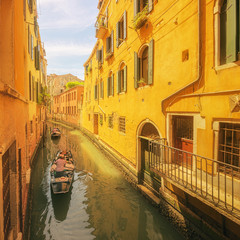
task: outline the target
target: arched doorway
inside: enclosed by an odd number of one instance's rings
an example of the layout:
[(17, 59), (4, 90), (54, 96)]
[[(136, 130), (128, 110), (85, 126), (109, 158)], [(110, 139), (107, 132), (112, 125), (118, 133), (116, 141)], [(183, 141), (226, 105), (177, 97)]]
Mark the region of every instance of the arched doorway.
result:
[(138, 163), (139, 179), (139, 183), (142, 184), (146, 183), (152, 187), (157, 191), (158, 191), (161, 183), (161, 179), (159, 175), (154, 171), (152, 170), (151, 165), (151, 160), (153, 156), (153, 154), (158, 155), (161, 153), (158, 151), (153, 151), (152, 146), (153, 148), (152, 142), (155, 141), (161, 141), (161, 137), (159, 132), (156, 126), (152, 121), (147, 120), (143, 122), (139, 125), (138, 132)]

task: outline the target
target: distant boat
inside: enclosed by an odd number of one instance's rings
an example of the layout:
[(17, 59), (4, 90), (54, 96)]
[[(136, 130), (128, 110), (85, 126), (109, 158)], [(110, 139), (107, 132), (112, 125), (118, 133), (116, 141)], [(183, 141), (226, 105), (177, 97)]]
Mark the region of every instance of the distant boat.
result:
[[(56, 194), (66, 193), (69, 192), (70, 187), (71, 187), (74, 175), (74, 170), (75, 168), (74, 163), (71, 152), (58, 151), (58, 152), (55, 159), (53, 161), (51, 166), (50, 173), (51, 178), (50, 183), (53, 193)], [(56, 161), (60, 158), (64, 158), (66, 161), (66, 163), (64, 167), (64, 171), (59, 172), (55, 171), (56, 167)]]
[(61, 136), (61, 132), (60, 132), (59, 128), (53, 128), (53, 130), (51, 132), (51, 137), (53, 138), (57, 138)]

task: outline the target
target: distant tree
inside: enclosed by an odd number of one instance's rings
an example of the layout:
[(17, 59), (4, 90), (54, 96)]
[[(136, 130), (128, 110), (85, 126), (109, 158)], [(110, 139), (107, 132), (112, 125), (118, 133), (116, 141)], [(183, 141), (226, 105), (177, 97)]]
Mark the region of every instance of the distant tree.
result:
[(46, 85), (43, 89), (42, 87), (42, 90), (39, 95), (38, 103), (45, 106), (49, 106), (48, 105), (50, 101), (50, 96), (47, 92), (47, 88)]
[(69, 82), (64, 86), (66, 86), (66, 90), (67, 90), (79, 85), (83, 85), (83, 83), (81, 82), (76, 81), (74, 82)]

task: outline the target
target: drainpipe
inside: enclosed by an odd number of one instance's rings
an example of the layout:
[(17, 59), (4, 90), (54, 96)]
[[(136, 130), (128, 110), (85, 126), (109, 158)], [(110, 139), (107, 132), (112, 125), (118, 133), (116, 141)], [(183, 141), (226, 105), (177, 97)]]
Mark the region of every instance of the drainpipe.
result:
[[(164, 106), (164, 102), (169, 99), (181, 92), (187, 88), (194, 85), (196, 83), (201, 80), (202, 74), (202, 68), (201, 49), (202, 45), (201, 28), (201, 0), (198, 0), (198, 75), (196, 79), (192, 82), (180, 89), (176, 92), (167, 97), (168, 98), (163, 99), (161, 103), (162, 107), (162, 112), (164, 112), (163, 108)], [(179, 97), (175, 97), (171, 103), (177, 98)], [(167, 110), (167, 108), (170, 104), (169, 103), (166, 107)]]

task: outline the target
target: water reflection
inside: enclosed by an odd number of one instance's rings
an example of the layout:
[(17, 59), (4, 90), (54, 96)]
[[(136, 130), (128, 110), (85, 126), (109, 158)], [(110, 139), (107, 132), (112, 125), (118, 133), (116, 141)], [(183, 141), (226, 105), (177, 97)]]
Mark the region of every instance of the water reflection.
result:
[[(76, 130), (65, 128), (58, 126), (62, 134), (58, 144), (52, 143), (49, 132), (46, 143), (41, 153), (38, 155), (33, 175), (33, 205), (31, 229), (31, 239), (37, 240), (50, 239), (54, 239), (58, 240), (65, 239), (75, 240), (84, 239), (109, 239), (113, 240), (120, 239), (124, 240), (141, 239), (159, 239), (176, 240), (182, 238), (156, 210), (123, 178), (121, 173), (92, 143)], [(76, 166), (71, 192), (63, 195), (52, 195), (50, 188), (50, 176), (49, 171), (51, 162), (58, 150), (71, 150)]]
[(64, 194), (59, 194), (55, 195), (51, 190), (51, 197), (53, 210), (55, 219), (59, 222), (61, 222), (65, 220), (66, 219), (69, 208), (71, 197), (72, 187), (71, 187), (68, 193)]

